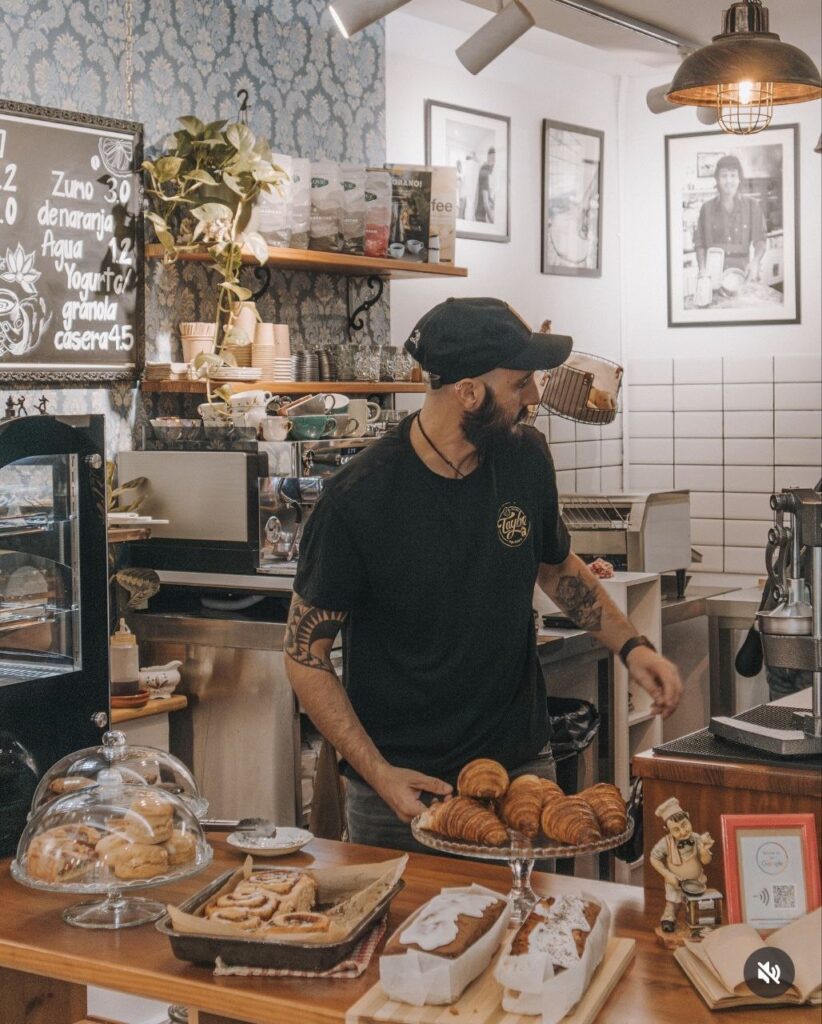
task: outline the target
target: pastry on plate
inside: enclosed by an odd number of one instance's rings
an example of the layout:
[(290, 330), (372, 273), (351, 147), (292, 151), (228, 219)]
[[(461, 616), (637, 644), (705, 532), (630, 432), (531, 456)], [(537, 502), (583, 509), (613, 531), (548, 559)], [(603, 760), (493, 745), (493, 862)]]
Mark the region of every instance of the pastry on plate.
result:
[(508, 835), (505, 827), (496, 815), (480, 802), (467, 797), (457, 796), (440, 803), (433, 803), (419, 818), (420, 827), (452, 840), (490, 846), (501, 846), (507, 843)]
[(500, 816), (505, 823), (530, 839), (535, 839), (540, 827), (540, 816), (544, 801), (544, 792), (541, 779), (534, 775), (527, 774), (514, 778), (500, 804)]
[(465, 765), (459, 774), (457, 782), (457, 791), (459, 795), (473, 798), (494, 800), (503, 796), (507, 790), (509, 783), (509, 778), (507, 772), (503, 766), (494, 760), (482, 758), (474, 760)]
[(624, 832), (627, 826), (627, 813), (626, 804), (618, 787), (609, 783), (598, 783), (577, 794), (590, 805), (597, 819), (602, 834), (607, 837), (617, 836)]
[(543, 806), (540, 819), (541, 829), (545, 836), (560, 843), (575, 846), (586, 845), (602, 839), (597, 819), (590, 805), (579, 797), (564, 797), (551, 800)]

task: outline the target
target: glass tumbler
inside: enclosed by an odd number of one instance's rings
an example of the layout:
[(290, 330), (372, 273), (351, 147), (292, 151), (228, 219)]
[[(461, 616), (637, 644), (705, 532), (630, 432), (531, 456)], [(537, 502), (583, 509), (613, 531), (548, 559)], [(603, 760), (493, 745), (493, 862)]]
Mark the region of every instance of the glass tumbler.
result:
[(354, 379), (364, 381), (378, 381), (380, 373), (380, 349), (369, 346), (360, 346), (355, 349), (354, 356)]
[(354, 361), (355, 347), (351, 344), (339, 344), (334, 351), (335, 357), (336, 375), (338, 380), (343, 381), (351, 381), (355, 379), (354, 372)]

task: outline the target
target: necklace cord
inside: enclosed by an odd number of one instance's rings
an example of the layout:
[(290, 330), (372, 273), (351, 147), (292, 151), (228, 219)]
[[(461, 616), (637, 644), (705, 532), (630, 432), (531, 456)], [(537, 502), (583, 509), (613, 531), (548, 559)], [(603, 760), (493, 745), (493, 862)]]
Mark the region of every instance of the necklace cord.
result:
[(422, 424), (420, 412), (416, 416), (416, 421), (421, 433), (423, 437), (431, 448), (441, 460), (447, 464), (460, 479), (465, 479), (465, 474), (445, 456), (429, 437)]

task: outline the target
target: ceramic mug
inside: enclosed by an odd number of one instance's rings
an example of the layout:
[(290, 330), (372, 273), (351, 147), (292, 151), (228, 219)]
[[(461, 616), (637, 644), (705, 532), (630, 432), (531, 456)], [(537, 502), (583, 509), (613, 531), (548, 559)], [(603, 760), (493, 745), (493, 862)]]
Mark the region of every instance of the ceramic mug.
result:
[(293, 425), (291, 420), (281, 416), (267, 416), (261, 422), (259, 428), (263, 440), (268, 441), (282, 441), (286, 440), (287, 436)]
[(327, 417), (334, 422), (335, 426), (332, 436), (336, 438), (357, 436), (357, 432), (359, 428), (359, 423), (356, 418), (347, 414), (340, 414)]
[(292, 419), (292, 432), (294, 437), (299, 440), (315, 440), (332, 436), (336, 428), (336, 423), (333, 417), (322, 415), (298, 415)]
[(232, 412), (243, 412), (255, 408), (260, 408), (264, 409), (273, 396), (271, 392), (260, 390), (250, 390), (232, 394), (229, 399), (229, 402)]
[(206, 402), (198, 405), (197, 410), (204, 423), (209, 424), (217, 424), (227, 422), (228, 408), (225, 402), (218, 402), (210, 403)]
[(393, 258), (400, 259), (405, 253), (405, 245), (400, 242), (390, 243), (388, 247), (389, 255)]
[(363, 436), (369, 424), (375, 423), (379, 418), (381, 409), (379, 405), (375, 402), (368, 401), (364, 399), (350, 399), (348, 405), (348, 414), (357, 421), (357, 428), (354, 434), (348, 436)]
[(422, 251), (424, 247), (423, 242), (420, 240), (411, 238), (407, 241), (406, 245), (408, 252), (412, 255), (419, 255)]
[(287, 411), (290, 416), (315, 415), (320, 416), (331, 411), (334, 407), (335, 402), (334, 395), (328, 394), (318, 394), (307, 396), (287, 405)]

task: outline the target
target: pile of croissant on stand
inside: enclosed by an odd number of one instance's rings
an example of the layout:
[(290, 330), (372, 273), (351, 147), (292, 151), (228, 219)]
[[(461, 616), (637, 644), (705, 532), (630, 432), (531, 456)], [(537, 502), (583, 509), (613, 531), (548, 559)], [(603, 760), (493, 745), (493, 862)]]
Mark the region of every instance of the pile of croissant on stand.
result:
[(511, 780), (502, 764), (489, 759), (477, 759), (466, 765), (459, 774), (456, 795), (440, 803), (434, 803), (420, 816), (420, 827), (452, 840), (490, 846), (502, 846), (508, 843), (508, 829), (513, 829), (533, 841), (541, 834), (552, 842), (576, 846), (584, 845), (621, 834), (627, 827), (626, 805), (618, 788), (610, 783), (598, 783), (573, 796), (567, 796), (555, 782), (527, 774)]

